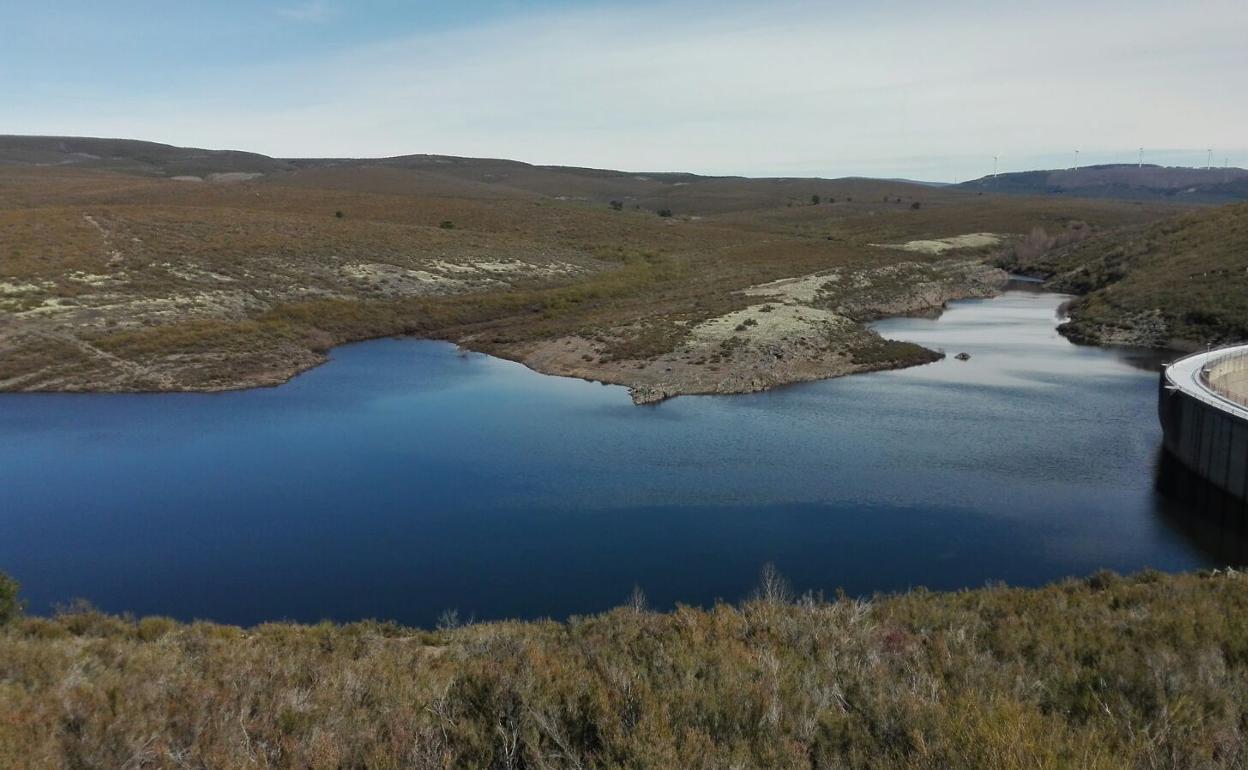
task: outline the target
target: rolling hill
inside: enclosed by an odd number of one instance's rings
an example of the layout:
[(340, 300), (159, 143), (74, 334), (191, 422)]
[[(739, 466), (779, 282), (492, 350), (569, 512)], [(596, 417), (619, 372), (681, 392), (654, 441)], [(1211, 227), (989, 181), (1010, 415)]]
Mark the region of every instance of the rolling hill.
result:
[(996, 194), (875, 179), (755, 179), (537, 166), (514, 161), (419, 155), (380, 159), (276, 159), (249, 153), (181, 148), (124, 140), (0, 136), (0, 390), (213, 390), (279, 383), (324, 360), (329, 347), (342, 342), (402, 333), (438, 338), (525, 363), (540, 371), (627, 385), (639, 403), (682, 393), (744, 392), (791, 382), (932, 360), (932, 351), (882, 340), (864, 324), (880, 316), (932, 310), (948, 299), (994, 294), (1006, 276), (988, 263), (1032, 231), (1099, 233), (1156, 222), (1182, 209), (1171, 204)]
[(1198, 209), (1156, 223), (1107, 230), (1065, 243), (1039, 232), (1031, 234), (1001, 264), (1004, 268), (1044, 277), (1054, 289), (1083, 295), (1071, 305), (1071, 321), (1063, 326), (1063, 332), (1076, 341), (1098, 344), (1126, 344), (1156, 347), (1188, 347), (1248, 340), (1248, 203)]
[(1248, 170), (1237, 168), (1218, 168), (1208, 169), (1126, 164), (1090, 166), (1078, 169), (1014, 172), (984, 177), (957, 185), (961, 190), (1028, 195), (1042, 195), (1143, 200), (1167, 200), (1186, 203), (1224, 203), (1248, 200)]

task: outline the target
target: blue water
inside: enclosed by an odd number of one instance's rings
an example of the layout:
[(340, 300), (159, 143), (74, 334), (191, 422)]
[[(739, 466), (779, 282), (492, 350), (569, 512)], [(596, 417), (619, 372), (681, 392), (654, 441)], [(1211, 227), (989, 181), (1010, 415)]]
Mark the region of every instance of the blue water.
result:
[(1188, 527), (1180, 504), (1154, 491), (1159, 442), (1155, 413), (1156, 373), (1120, 352), (1073, 346), (1055, 333), (1060, 295), (1011, 291), (997, 299), (956, 303), (939, 319), (893, 319), (877, 325), (882, 333), (944, 349), (952, 357), (929, 366), (793, 386), (758, 395), (678, 398), (652, 407), (634, 407), (623, 388), (539, 375), (521, 366), (435, 342), (389, 339), (338, 348), (330, 362), (278, 388), (219, 394), (117, 395), (7, 395), (0, 398), (0, 569), (16, 576), (36, 613), (81, 596), (103, 609), (250, 624), (262, 621), (379, 618), (429, 626), (445, 609), (479, 619), (587, 614), (620, 604), (637, 584), (657, 607), (738, 599), (748, 593), (763, 562), (774, 562), (799, 590), (862, 594), (921, 586), (952, 589), (996, 581), (1032, 585), (1101, 568), (1178, 570), (1217, 565), (1227, 557)]

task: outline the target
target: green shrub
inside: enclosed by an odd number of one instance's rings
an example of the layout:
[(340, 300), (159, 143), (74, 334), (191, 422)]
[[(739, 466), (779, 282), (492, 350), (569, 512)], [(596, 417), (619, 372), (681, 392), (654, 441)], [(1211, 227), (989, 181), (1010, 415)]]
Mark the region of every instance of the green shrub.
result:
[(19, 583), (4, 573), (0, 572), (0, 626), (18, 618), (22, 614), (23, 606), (18, 596), (19, 590)]

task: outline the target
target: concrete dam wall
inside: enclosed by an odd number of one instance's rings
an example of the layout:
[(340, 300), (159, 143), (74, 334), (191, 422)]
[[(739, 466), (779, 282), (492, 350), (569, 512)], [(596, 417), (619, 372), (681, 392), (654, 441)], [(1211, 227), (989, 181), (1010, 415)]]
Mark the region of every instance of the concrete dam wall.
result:
[(1248, 344), (1187, 356), (1165, 367), (1160, 376), (1159, 416), (1163, 430), (1165, 449), (1185, 466), (1239, 500), (1248, 501)]

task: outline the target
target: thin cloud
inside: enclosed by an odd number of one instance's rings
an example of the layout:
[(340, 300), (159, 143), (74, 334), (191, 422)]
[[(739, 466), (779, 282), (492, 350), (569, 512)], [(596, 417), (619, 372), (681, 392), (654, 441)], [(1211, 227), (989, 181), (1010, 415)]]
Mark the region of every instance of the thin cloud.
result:
[(292, 21), (302, 23), (322, 23), (335, 16), (336, 10), (323, 0), (309, 0), (299, 4), (276, 9), (276, 14), (280, 17)]
[(990, 173), (993, 153), (1002, 156), (1001, 170), (1035, 164), (1060, 165), (1078, 147), (1085, 161), (1134, 160), (1136, 148), (1214, 147), (1244, 165), (1242, 125), (1248, 124), (1248, 102), (1233, 96), (1248, 91), (1248, 7), (1239, 0), (1209, 0), (1202, 14), (1154, 0), (1085, 4), (1061, 0), (1039, 7), (976, 3), (883, 5), (821, 4), (792, 1), (759, 6), (675, 4), (548, 11), (323, 53), (307, 52), (299, 60), (214, 73), (181, 98), (140, 96), (106, 114), (43, 116), (39, 131), (131, 135), (202, 146), (231, 146), (279, 155), (375, 156), (427, 152), (639, 170), (687, 170), (711, 173), (908, 176), (948, 181)]

